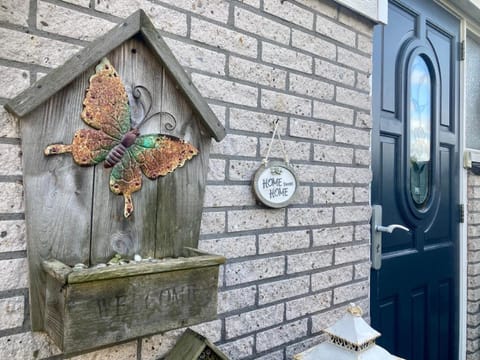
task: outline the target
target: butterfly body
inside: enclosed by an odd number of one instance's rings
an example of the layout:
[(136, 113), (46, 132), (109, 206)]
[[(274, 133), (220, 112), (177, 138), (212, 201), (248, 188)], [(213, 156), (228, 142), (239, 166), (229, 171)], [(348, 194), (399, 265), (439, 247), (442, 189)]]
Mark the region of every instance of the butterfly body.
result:
[(138, 129), (134, 128), (125, 134), (122, 139), (120, 143), (110, 150), (105, 160), (104, 165), (105, 168), (109, 168), (112, 167), (119, 162), (124, 155), (128, 148), (133, 145), (135, 141), (140, 134)]
[(129, 100), (125, 87), (108, 59), (104, 58), (96, 68), (96, 72), (90, 79), (90, 83), (83, 102), (84, 108), (81, 114), (82, 120), (95, 129), (80, 129), (75, 132), (72, 144), (55, 144), (47, 146), (44, 151), (45, 155), (53, 155), (65, 153), (72, 153), (73, 158), (76, 163), (83, 166), (94, 165), (104, 161), (104, 168), (112, 168), (110, 175), (110, 189), (113, 193), (124, 196), (124, 216), (129, 217), (133, 211), (132, 193), (141, 189), (142, 181), (142, 172), (147, 177), (153, 180), (172, 172), (198, 153), (197, 149), (191, 144), (173, 136), (161, 134), (151, 134), (141, 135), (137, 126), (132, 127)]

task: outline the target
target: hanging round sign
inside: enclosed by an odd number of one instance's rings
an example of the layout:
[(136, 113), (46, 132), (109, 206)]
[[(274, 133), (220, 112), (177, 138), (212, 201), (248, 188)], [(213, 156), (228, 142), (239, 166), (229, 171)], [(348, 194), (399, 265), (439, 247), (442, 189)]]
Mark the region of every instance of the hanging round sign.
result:
[(274, 208), (281, 208), (289, 205), (298, 187), (298, 183), (296, 175), (292, 167), (290, 167), (287, 163), (278, 161), (273, 161), (262, 165), (255, 173), (253, 188), (255, 195), (260, 202), (269, 207)]

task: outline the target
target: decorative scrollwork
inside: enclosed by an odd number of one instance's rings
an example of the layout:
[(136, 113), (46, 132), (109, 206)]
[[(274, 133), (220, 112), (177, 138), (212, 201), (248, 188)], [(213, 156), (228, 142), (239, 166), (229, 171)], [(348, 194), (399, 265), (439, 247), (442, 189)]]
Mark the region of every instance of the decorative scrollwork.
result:
[(135, 127), (139, 127), (144, 123), (157, 116), (160, 118), (161, 125), (169, 132), (173, 131), (177, 125), (177, 121), (171, 113), (164, 111), (160, 111), (150, 114), (153, 106), (153, 98), (151, 93), (144, 85), (136, 85), (131, 92), (131, 99), (129, 92), (129, 97), (132, 114), (132, 118), (136, 122)]

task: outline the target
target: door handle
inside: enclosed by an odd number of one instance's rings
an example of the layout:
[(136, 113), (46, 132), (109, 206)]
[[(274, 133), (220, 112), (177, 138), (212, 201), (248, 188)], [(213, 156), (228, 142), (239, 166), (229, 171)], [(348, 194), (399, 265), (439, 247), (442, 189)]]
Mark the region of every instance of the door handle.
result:
[(380, 270), (382, 263), (382, 232), (391, 233), (397, 229), (403, 230), (409, 232), (410, 230), (406, 227), (402, 225), (397, 224), (393, 224), (386, 226), (381, 225), (382, 223), (382, 207), (379, 205), (373, 205), (372, 208), (371, 238), (372, 239), (371, 254), (372, 268), (376, 270)]
[(397, 224), (392, 224), (387, 226), (377, 225), (375, 226), (375, 230), (378, 232), (384, 232), (391, 233), (396, 229), (400, 229), (405, 231), (407, 232), (411, 231), (407, 227)]

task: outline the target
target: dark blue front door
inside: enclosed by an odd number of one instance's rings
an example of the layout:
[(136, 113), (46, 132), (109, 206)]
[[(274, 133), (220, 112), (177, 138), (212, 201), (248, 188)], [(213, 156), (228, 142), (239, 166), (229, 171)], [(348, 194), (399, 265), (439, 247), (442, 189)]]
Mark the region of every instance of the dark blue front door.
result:
[(410, 232), (396, 230), (392, 233), (383, 233), (382, 264), (380, 270), (371, 270), (371, 311), (372, 325), (383, 334), (378, 342), (392, 353), (410, 360), (450, 360), (458, 358), (458, 265), (459, 141), (459, 68), (458, 51), (460, 24), (457, 19), (431, 0), (389, 1), (388, 26), (377, 26), (374, 36), (372, 164), (373, 177), (372, 190), (372, 203), (383, 207), (383, 225), (399, 224), (409, 228)]

